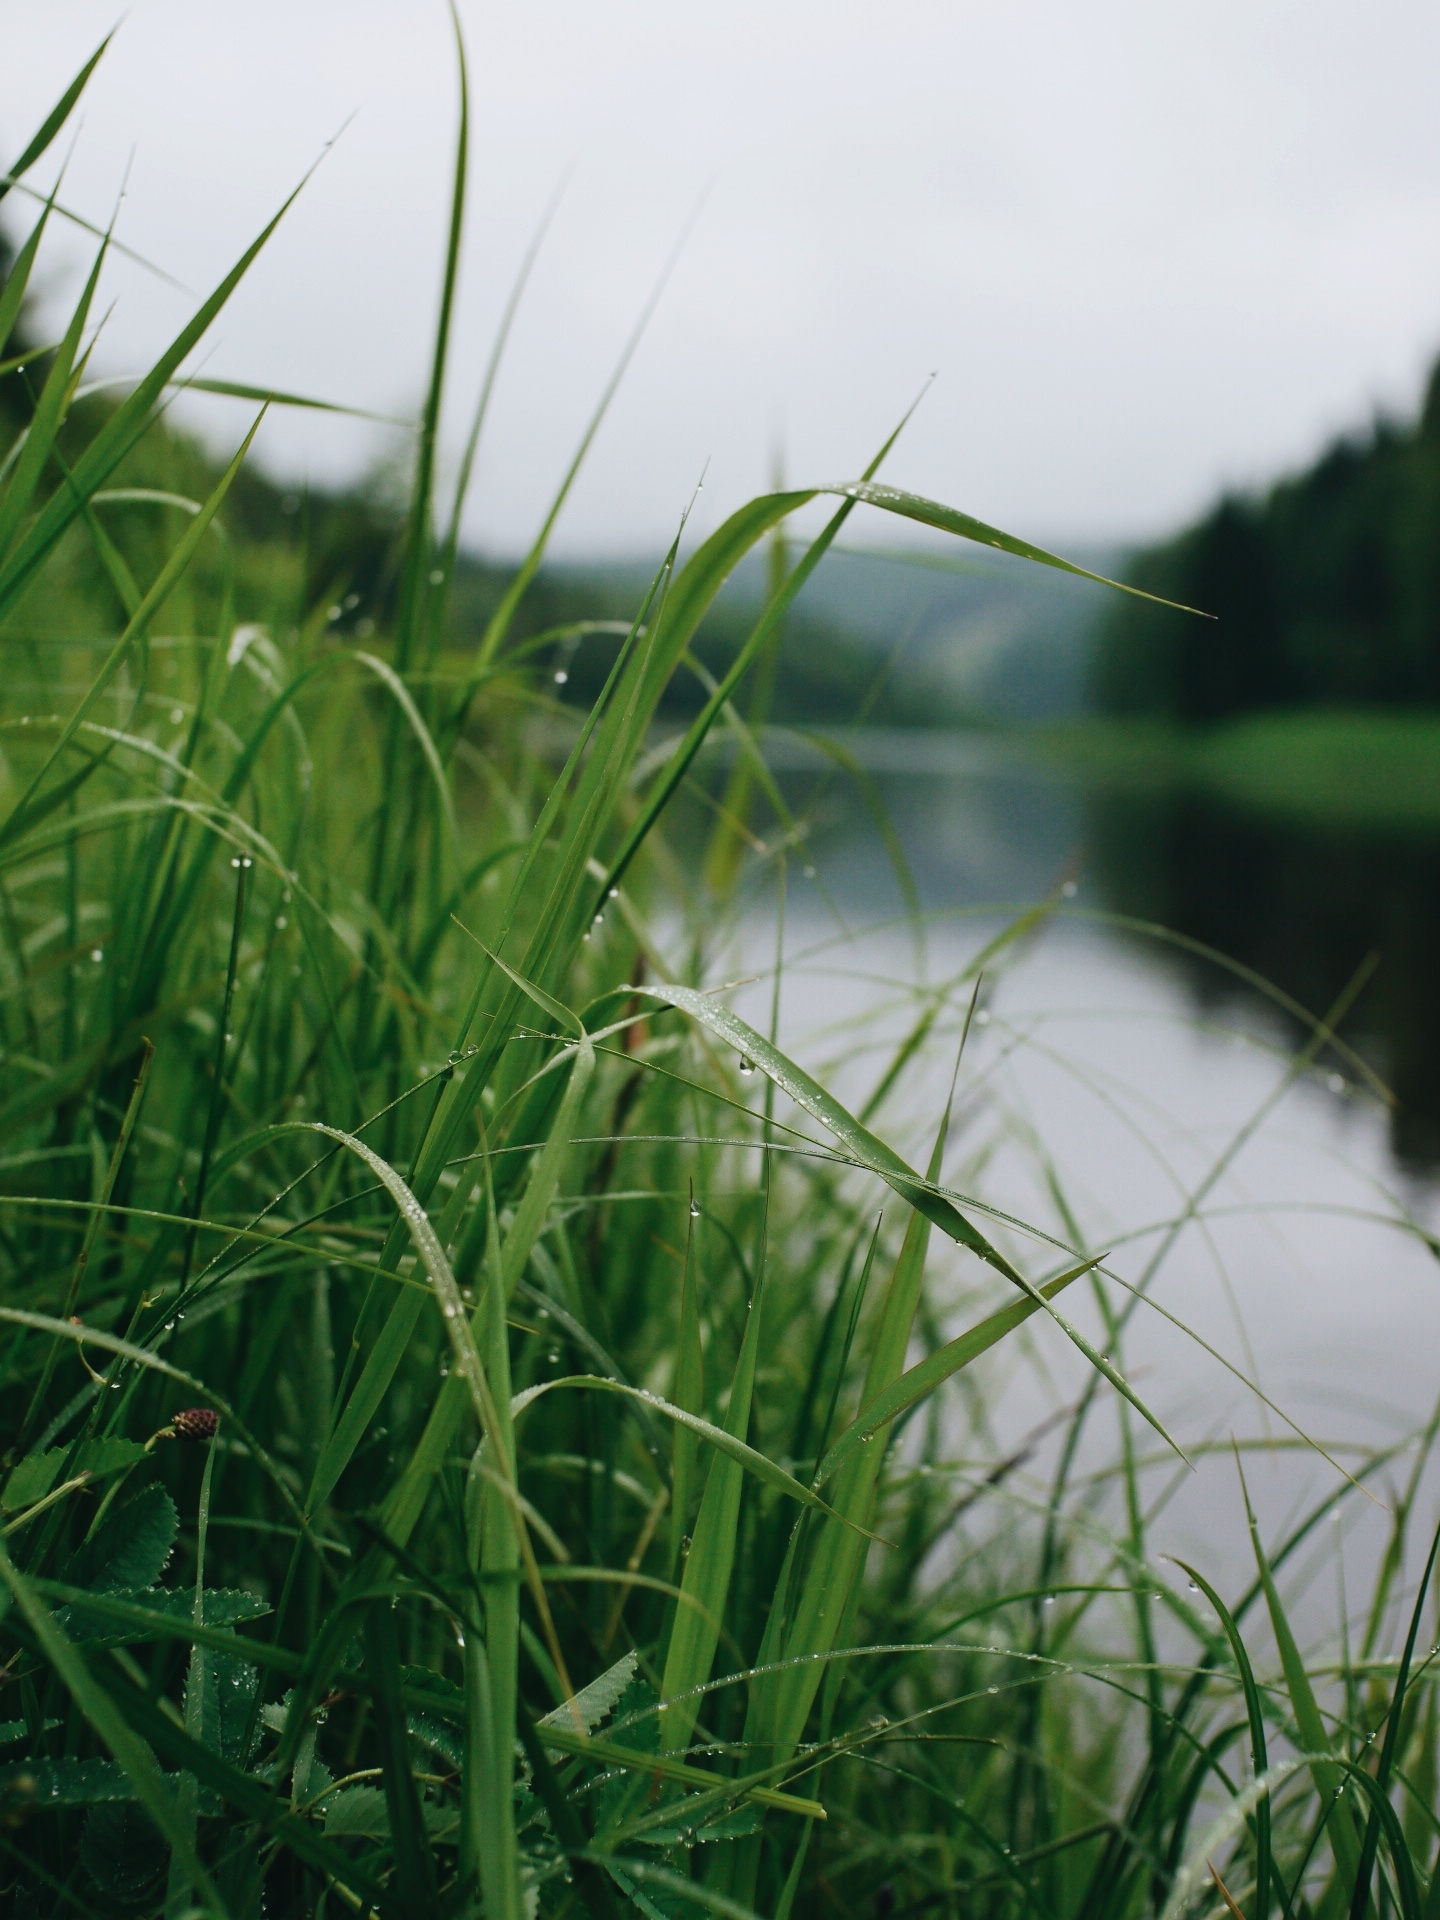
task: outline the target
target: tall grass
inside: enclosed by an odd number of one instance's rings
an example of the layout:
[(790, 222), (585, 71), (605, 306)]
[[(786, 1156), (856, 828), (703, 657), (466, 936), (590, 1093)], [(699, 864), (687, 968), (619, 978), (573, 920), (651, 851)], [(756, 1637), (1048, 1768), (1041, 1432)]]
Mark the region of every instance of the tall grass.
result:
[[(3, 1852), (14, 1914), (426, 1915), (1056, 1913), (1435, 1914), (1437, 1695), (1418, 1637), (1430, 1567), (1389, 1650), (1426, 1432), (1359, 1650), (1333, 1672), (1301, 1658), (1281, 1585), (1327, 1511), (1387, 1466), (1377, 1457), (1278, 1540), (1254, 1536), (1255, 1579), (1238, 1595), (1158, 1577), (1147, 1541), (1144, 1446), (1177, 1457), (1122, 1365), (1125, 1331), (1163, 1256), (1127, 1291), (1067, 1213), (1062, 1236), (982, 1223), (983, 1165), (946, 1146), (948, 1109), (915, 1115), (916, 1069), (944, 1050), (961, 1076), (979, 979), (1049, 908), (1020, 921), (928, 1000), (855, 1114), (706, 984), (739, 875), (782, 867), (798, 833), (733, 702), (750, 667), (770, 661), (786, 609), (858, 503), (1054, 566), (1065, 562), (874, 477), (755, 499), (685, 557), (677, 535), (586, 714), (554, 707), (546, 644), (515, 645), (509, 626), (546, 537), (469, 655), (443, 643), (463, 499), (437, 500), (438, 446), (465, 177), (464, 96), (448, 257), (390, 629), (362, 648), (281, 581), (263, 619), (238, 604), (222, 529), (249, 435), (204, 499), (137, 486), (165, 439), (160, 407), (271, 229), (119, 403), (84, 395), (101, 246), (62, 343), (29, 359), (30, 417), (0, 463), (5, 809), (0, 826), (0, 1258), (4, 1265)], [(1069, 1415), (1048, 1497), (1003, 1507), (1024, 1451), (964, 1470), (956, 1436), (983, 1443), (987, 1413), (953, 1386), (1026, 1323), (1083, 1354), (1090, 1383)], [(656, 753), (651, 721), (705, 611), (736, 563), (825, 493), (832, 518), (798, 556), (776, 544), (768, 601), (747, 645), (686, 734)], [(119, 630), (37, 640), (36, 612), (83, 554), (114, 589)], [(1099, 1483), (1075, 1466), (1099, 1406), (1119, 1405), (1125, 1447)], [(0, 299), (4, 357), (54, 205), (44, 201)], [(709, 794), (696, 755), (724, 724), (751, 771)], [(674, 802), (708, 792), (712, 844), (666, 849)], [(936, 1299), (932, 1240), (965, 1255), (959, 1299)], [(80, 98), (87, 67), (15, 169), (39, 162)], [(1093, 1292), (1103, 1352), (1068, 1315), (1070, 1287)], [(875, 1129), (929, 1137), (922, 1173)], [(1127, 1516), (1107, 1533), (1096, 1516), (1101, 1481)]]

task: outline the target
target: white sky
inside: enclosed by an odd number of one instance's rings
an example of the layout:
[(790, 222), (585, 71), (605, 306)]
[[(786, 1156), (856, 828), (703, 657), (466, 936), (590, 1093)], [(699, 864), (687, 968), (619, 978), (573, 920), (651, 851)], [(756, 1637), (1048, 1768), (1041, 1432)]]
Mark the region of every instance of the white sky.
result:
[[(1410, 408), (1440, 337), (1440, 7), (1419, 0), (1042, 0), (728, 0), (724, 8), (675, 0), (461, 1), (473, 76), (472, 189), (447, 444), (458, 441), (500, 307), (542, 208), (569, 162), (576, 169), (522, 309), (473, 496), (470, 537), (495, 551), (525, 544), (661, 263), (705, 188), (709, 197), (559, 531), (568, 554), (647, 551), (666, 539), (708, 459), (701, 528), (766, 481), (777, 436), (793, 482), (853, 477), (933, 368), (941, 375), (885, 474), (1032, 537), (1070, 543), (1157, 533), (1198, 509), (1222, 483), (1263, 481), (1380, 406)], [(135, 0), (91, 85), (64, 190), (68, 202), (103, 223), (134, 149), (120, 235), (197, 290), (217, 280), (348, 115), (356, 115), (219, 323), (206, 371), (393, 411), (416, 404), (436, 301), (456, 110), (448, 21), (440, 0)], [(0, 0), (0, 155), (13, 156), (118, 11), (119, 0)], [(111, 371), (136, 369), (186, 317), (184, 296), (120, 264), (101, 358)], [(284, 472), (333, 478), (383, 454), (376, 431), (291, 413), (264, 428), (265, 457)], [(50, 253), (50, 301), (74, 292), (83, 250), (68, 237)], [(219, 436), (239, 434), (241, 410), (215, 401), (204, 412)]]

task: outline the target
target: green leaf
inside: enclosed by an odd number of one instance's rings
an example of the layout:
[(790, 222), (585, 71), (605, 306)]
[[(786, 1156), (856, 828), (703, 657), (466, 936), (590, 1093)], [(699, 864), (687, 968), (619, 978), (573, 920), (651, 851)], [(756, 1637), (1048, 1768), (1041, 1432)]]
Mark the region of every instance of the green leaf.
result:
[[(43, 1656), (76, 1705), (133, 1783), (135, 1792), (169, 1840), (173, 1851), (211, 1908), (220, 1908), (213, 1884), (191, 1848), (184, 1823), (180, 1820), (170, 1784), (161, 1772), (152, 1748), (136, 1727), (138, 1695), (128, 1703), (128, 1711), (123, 1713), (108, 1690), (94, 1677), (85, 1660), (43, 1604), (34, 1586), (15, 1566), (0, 1539), (0, 1573)], [(163, 1722), (166, 1717), (157, 1705), (154, 1710)]]
[[(194, 1625), (194, 1596), (188, 1591), (153, 1588), (137, 1590), (104, 1587), (98, 1589), (105, 1597), (142, 1607), (155, 1621), (153, 1628), (117, 1624), (113, 1615), (77, 1602), (60, 1610), (55, 1617), (75, 1639), (89, 1643), (128, 1644), (165, 1636), (169, 1622)], [(247, 1591), (235, 1589), (206, 1589), (203, 1598), (203, 1618), (197, 1623), (209, 1628), (223, 1628), (261, 1617), (271, 1611), (267, 1603)]]
[(567, 1701), (537, 1721), (537, 1726), (544, 1727), (555, 1724), (576, 1725), (577, 1720), (587, 1734), (591, 1734), (614, 1709), (634, 1680), (638, 1657), (634, 1650), (630, 1650), (617, 1662)]
[(151, 1483), (122, 1505), (113, 1508), (94, 1535), (77, 1553), (66, 1575), (67, 1581), (99, 1593), (122, 1594), (153, 1586), (166, 1565), (178, 1533), (178, 1513), (169, 1493), (157, 1483)]
[[(0, 1497), (0, 1506), (12, 1513), (29, 1506), (49, 1493), (57, 1481), (61, 1467), (69, 1460), (71, 1449), (66, 1445), (27, 1456), (16, 1464)], [(119, 1437), (103, 1437), (84, 1442), (69, 1469), (72, 1477), (83, 1473), (95, 1480), (133, 1465), (146, 1456), (143, 1444)]]
[(377, 1788), (358, 1785), (341, 1789), (329, 1797), (324, 1804), (324, 1825), (327, 1838), (369, 1838), (389, 1841), (390, 1836), (390, 1820), (384, 1790)]
[(157, 1826), (141, 1806), (132, 1799), (95, 1807), (87, 1818), (81, 1840), (80, 1855), (83, 1866), (102, 1892), (126, 1904), (141, 1899), (156, 1880), (168, 1862), (169, 1850)]
[(0, 1777), (0, 1791), (9, 1803), (41, 1810), (54, 1806), (74, 1806), (135, 1800), (136, 1788), (124, 1769), (111, 1759), (69, 1757), (54, 1759), (21, 1759), (11, 1763)]

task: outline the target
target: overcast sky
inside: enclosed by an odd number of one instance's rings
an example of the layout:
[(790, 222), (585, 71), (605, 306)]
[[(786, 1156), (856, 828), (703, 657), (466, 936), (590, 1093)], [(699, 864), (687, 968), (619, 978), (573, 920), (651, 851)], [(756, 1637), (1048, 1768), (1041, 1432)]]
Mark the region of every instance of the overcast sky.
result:
[[(701, 527), (765, 483), (777, 442), (793, 482), (853, 477), (932, 370), (940, 374), (886, 474), (1028, 536), (1070, 544), (1146, 536), (1175, 526), (1226, 484), (1260, 484), (1381, 408), (1412, 409), (1440, 337), (1440, 8), (1431, 0), (1005, 0), (730, 0), (724, 8), (675, 0), (460, 0), (471, 63), (473, 134), (463, 287), (447, 418), (453, 451), (507, 290), (556, 182), (575, 167), (517, 322), (473, 496), (469, 535), (491, 551), (525, 544), (655, 277), (702, 196), (704, 205), (563, 522), (557, 545), (568, 554), (637, 553), (666, 540), (708, 460)], [(347, 118), (349, 122), (219, 323), (205, 371), (395, 412), (415, 407), (436, 304), (457, 105), (448, 19), (440, 0), (134, 0), (90, 88), (63, 191), (68, 205), (104, 222), (134, 151), (119, 235), (196, 291), (213, 285)], [(117, 0), (0, 0), (0, 157), (14, 154), (118, 12)], [(264, 457), (289, 475), (336, 478), (398, 451), (378, 430), (291, 413), (264, 428)], [(136, 370), (188, 313), (184, 294), (117, 262), (101, 359), (110, 371)], [(51, 251), (46, 310), (74, 291), (83, 249), (69, 236)], [(212, 401), (203, 416), (219, 439), (242, 431), (241, 409)]]

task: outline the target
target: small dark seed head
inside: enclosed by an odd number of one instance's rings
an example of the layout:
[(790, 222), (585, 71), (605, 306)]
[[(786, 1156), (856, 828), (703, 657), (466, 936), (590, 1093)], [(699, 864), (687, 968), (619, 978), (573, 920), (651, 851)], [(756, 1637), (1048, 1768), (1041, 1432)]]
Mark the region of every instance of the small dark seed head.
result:
[(171, 1424), (175, 1437), (182, 1440), (198, 1441), (213, 1438), (217, 1431), (219, 1423), (219, 1415), (211, 1409), (196, 1408), (184, 1410), (173, 1416)]

